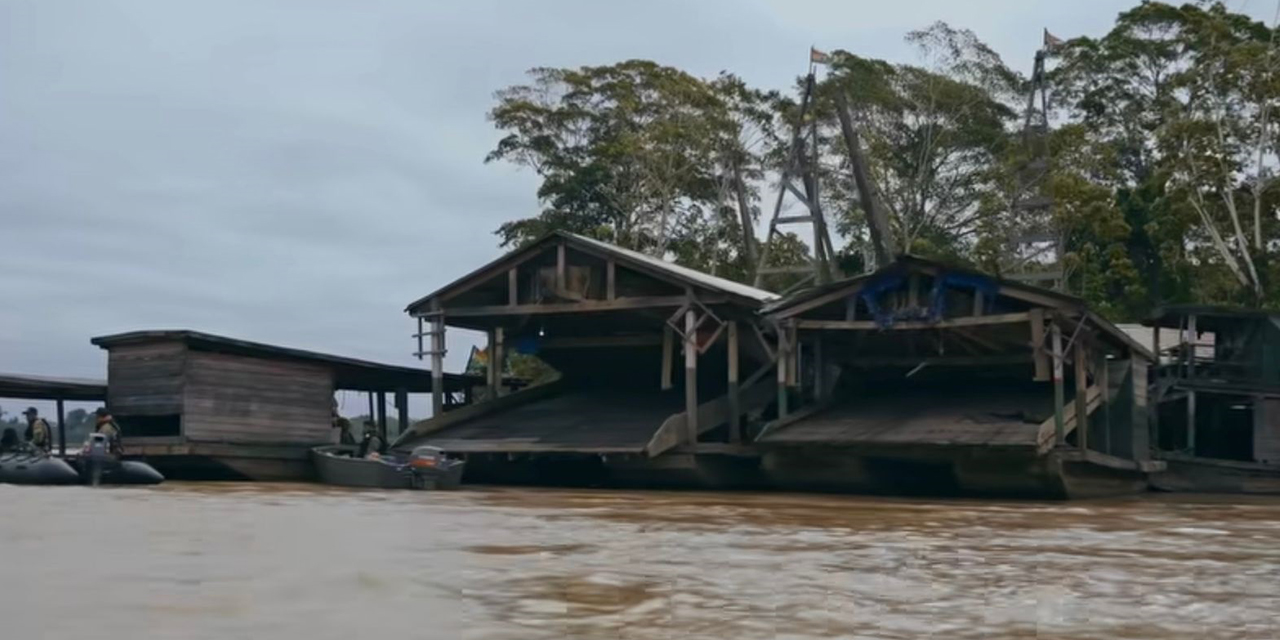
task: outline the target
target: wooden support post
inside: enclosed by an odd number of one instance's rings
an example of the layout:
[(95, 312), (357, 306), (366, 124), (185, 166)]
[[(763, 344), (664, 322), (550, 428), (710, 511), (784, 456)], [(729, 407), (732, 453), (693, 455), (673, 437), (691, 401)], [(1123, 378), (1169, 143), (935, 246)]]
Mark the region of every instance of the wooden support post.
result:
[(1065, 444), (1064, 394), (1063, 367), (1063, 356), (1060, 325), (1056, 321), (1051, 324), (1052, 378), (1054, 389), (1054, 400), (1055, 444), (1059, 446)]
[(1155, 356), (1154, 369), (1156, 375), (1156, 379), (1158, 380), (1161, 372), (1160, 368), (1161, 364), (1161, 358), (1160, 354), (1161, 350), (1161, 338), (1160, 336), (1162, 328), (1158, 325), (1153, 328), (1153, 351)]
[(497, 385), (494, 364), (493, 366), (496, 341), (495, 331), (491, 329), (486, 332), (486, 339), (485, 352), (487, 361), (485, 369), (485, 395), (486, 399), (491, 399), (495, 398), (497, 393), (496, 389)]
[(498, 397), (504, 395), (503, 380), (503, 373), (506, 355), (505, 346), (505, 331), (503, 327), (497, 327), (493, 330), (494, 344), (494, 350), (491, 354), (490, 359), (491, 368), (493, 372), (494, 390), (492, 397)]
[(812, 350), (813, 354), (812, 359), (812, 365), (814, 372), (814, 399), (820, 402), (824, 400), (826, 395), (825, 370), (825, 364), (823, 350), (823, 334), (819, 331), (814, 337)]
[(788, 413), (787, 403), (788, 399), (787, 378), (789, 351), (787, 336), (788, 332), (785, 326), (778, 325), (778, 342), (776, 352), (778, 407), (777, 411), (779, 419), (786, 417)]
[(409, 422), (408, 391), (403, 388), (398, 388), (395, 393), (395, 403), (397, 410), (397, 437), (404, 432), (410, 427)]
[(985, 298), (983, 291), (979, 290), (975, 290), (974, 299), (973, 315), (980, 316), (984, 314)]
[(417, 351), (415, 355), (419, 360), (423, 360), (424, 350), (424, 340), (423, 336), (424, 332), (424, 319), (420, 315), (417, 319), (417, 331), (416, 335), (417, 343)]
[(376, 413), (374, 391), (368, 391), (368, 422), (374, 422), (376, 425)]
[(388, 433), (387, 424), (388, 426), (386, 400), (386, 391), (379, 391), (377, 394), (377, 421), (379, 436), (384, 443), (388, 442), (387, 437)]
[(799, 330), (796, 329), (796, 321), (793, 319), (787, 323), (787, 387), (799, 387), (800, 383), (800, 347)]
[(1129, 356), (1132, 402), (1132, 413), (1130, 417), (1130, 441), (1133, 458), (1137, 460), (1150, 460), (1152, 445), (1149, 428), (1153, 423), (1157, 436), (1156, 446), (1158, 446), (1158, 437), (1159, 421), (1155, 411), (1148, 411), (1148, 372), (1147, 363), (1131, 350)]
[(616, 262), (613, 258), (609, 258), (606, 263), (606, 300), (616, 300)]
[(1033, 380), (1038, 382), (1051, 380), (1051, 367), (1050, 360), (1045, 351), (1045, 320), (1043, 308), (1036, 307), (1030, 310), (1030, 331), (1035, 369)]
[(686, 417), (687, 432), (685, 436), (685, 443), (692, 445), (696, 444), (699, 431), (697, 416), (698, 403), (697, 374), (697, 324), (696, 311), (692, 308), (685, 311), (685, 334), (684, 341), (685, 363)]
[(1187, 445), (1188, 453), (1194, 456), (1196, 453), (1196, 416), (1197, 412), (1196, 399), (1196, 392), (1193, 390), (1187, 390)]
[(673, 356), (674, 342), (674, 331), (670, 325), (664, 325), (663, 335), (662, 354), (661, 389), (668, 390), (673, 387), (672, 374), (674, 355)]
[(564, 291), (566, 284), (566, 246), (564, 242), (560, 242), (557, 247), (557, 258), (555, 280), (556, 287), (558, 291)]
[(1073, 347), (1074, 353), (1075, 407), (1077, 442), (1079, 448), (1085, 451), (1088, 447), (1089, 423), (1087, 393), (1088, 384), (1087, 375), (1087, 349), (1084, 342), (1084, 336), (1076, 336)]
[(911, 309), (915, 309), (919, 307), (919, 294), (920, 276), (916, 273), (912, 273), (908, 279), (908, 291), (907, 308)]
[(518, 306), (518, 271), (516, 267), (512, 267), (508, 272), (508, 304), (511, 306)]
[(432, 330), (431, 335), (431, 364), (432, 386), (432, 417), (438, 417), (444, 414), (444, 389), (443, 360), (445, 352), (445, 328), (443, 315), (440, 311), (440, 306), (438, 301), (433, 304), (433, 310), (437, 312), (431, 319)]
[(1185, 350), (1187, 379), (1191, 379), (1195, 377), (1195, 370), (1196, 342), (1198, 341), (1197, 328), (1197, 319), (1195, 315), (1189, 315), (1187, 321), (1187, 329), (1184, 337), (1184, 341), (1183, 345)]
[(857, 301), (857, 294), (848, 296), (845, 300), (845, 320), (848, 322), (856, 321)]
[(737, 322), (732, 320), (727, 323), (728, 390), (728, 399), (730, 411), (729, 430), (729, 441), (734, 444), (741, 441), (741, 428), (739, 374), (738, 329)]
[(66, 426), (64, 400), (60, 398), (56, 400), (56, 410), (58, 423), (59, 441), (59, 456), (66, 457)]
[(1099, 352), (1096, 360), (1095, 371), (1095, 378), (1102, 393), (1101, 397), (1102, 403), (1100, 408), (1103, 421), (1104, 446), (1101, 450), (1111, 456), (1115, 448), (1111, 421), (1111, 405), (1109, 391), (1109, 365), (1105, 354)]

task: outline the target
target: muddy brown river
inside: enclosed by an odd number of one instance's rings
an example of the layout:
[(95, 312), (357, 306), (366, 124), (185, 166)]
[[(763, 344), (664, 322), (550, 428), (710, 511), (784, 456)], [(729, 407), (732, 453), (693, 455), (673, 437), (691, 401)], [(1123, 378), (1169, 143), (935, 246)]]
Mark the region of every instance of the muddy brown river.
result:
[(785, 494), (628, 492), (472, 488), (456, 492), (360, 492), (300, 485), (171, 483), (155, 488), (0, 487), (0, 619), (4, 638), (416, 639), (657, 638), (1273, 638), (1280, 632), (1280, 501), (1236, 498), (1148, 496), (1128, 500), (1075, 503), (916, 501)]

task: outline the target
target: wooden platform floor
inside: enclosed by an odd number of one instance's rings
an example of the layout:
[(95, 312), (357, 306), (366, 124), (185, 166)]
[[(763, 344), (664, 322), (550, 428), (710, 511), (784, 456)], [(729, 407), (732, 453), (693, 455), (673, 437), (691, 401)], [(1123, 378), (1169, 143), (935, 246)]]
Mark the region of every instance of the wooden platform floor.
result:
[(682, 410), (682, 398), (675, 391), (666, 393), (602, 390), (579, 390), (523, 405), (446, 428), (424, 438), (423, 443), (441, 447), (450, 452), (533, 452), (640, 453), (667, 417)]
[(1020, 446), (1035, 447), (1040, 423), (1052, 415), (1052, 396), (1050, 390), (1025, 387), (956, 389), (904, 390), (849, 399), (766, 434), (759, 442), (766, 444), (804, 445), (808, 444), (966, 446)]

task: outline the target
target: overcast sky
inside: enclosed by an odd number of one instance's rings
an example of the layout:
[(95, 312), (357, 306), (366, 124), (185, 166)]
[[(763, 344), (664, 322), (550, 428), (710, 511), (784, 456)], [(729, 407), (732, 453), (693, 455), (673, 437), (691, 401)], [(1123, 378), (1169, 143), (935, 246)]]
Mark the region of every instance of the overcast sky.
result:
[[(973, 30), (1018, 68), (1028, 67), (1045, 25), (1059, 37), (1102, 33), (1131, 0), (916, 0), (905, 2), (763, 0), (598, 2), (564, 1), (251, 0), (237, 2), (0, 0), (0, 371), (105, 377), (105, 357), (87, 342), (91, 336), (137, 329), (187, 328), (395, 363), (413, 363), (407, 303), (499, 255), (494, 230), (501, 222), (538, 211), (532, 174), (482, 160), (500, 135), (485, 119), (495, 90), (520, 82), (529, 67), (595, 65), (644, 57), (707, 77), (728, 69), (761, 88), (788, 88), (804, 70), (809, 44), (903, 62), (913, 60), (902, 35), (937, 20)], [(447, 368), (462, 367), (467, 342), (454, 338)]]

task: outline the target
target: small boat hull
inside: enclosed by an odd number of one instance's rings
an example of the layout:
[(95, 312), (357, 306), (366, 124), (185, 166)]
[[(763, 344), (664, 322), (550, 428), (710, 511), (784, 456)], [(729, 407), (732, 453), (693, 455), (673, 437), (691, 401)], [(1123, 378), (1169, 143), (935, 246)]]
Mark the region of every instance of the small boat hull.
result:
[(440, 468), (427, 470), (411, 467), (407, 459), (391, 455), (380, 459), (370, 459), (355, 457), (357, 446), (347, 445), (315, 447), (311, 454), (318, 480), (323, 483), (340, 486), (394, 489), (454, 489), (460, 484), (464, 465), (463, 461), (451, 460)]
[(80, 482), (80, 475), (73, 467), (63, 460), (46, 454), (33, 452), (7, 452), (0, 455), (0, 483), (39, 485), (59, 485), (76, 484)]
[(71, 461), (81, 483), (93, 485), (99, 484), (110, 485), (148, 485), (159, 484), (165, 481), (165, 477), (153, 467), (144, 462), (133, 460), (123, 460), (119, 461), (111, 460), (103, 461), (99, 469), (95, 470), (89, 461), (81, 458), (76, 458)]

